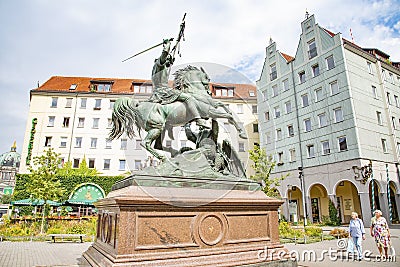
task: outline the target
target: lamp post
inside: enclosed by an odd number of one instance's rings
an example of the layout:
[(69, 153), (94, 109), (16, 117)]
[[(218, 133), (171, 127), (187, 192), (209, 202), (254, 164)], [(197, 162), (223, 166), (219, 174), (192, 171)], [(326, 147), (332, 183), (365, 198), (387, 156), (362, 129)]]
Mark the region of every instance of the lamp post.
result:
[(289, 221), (291, 221), (291, 214), (290, 210), (291, 196), (292, 192), (291, 188), (292, 186), (293, 185), (289, 184), (287, 186), (289, 193), (289, 198), (287, 203), (288, 209), (289, 219), (288, 217)]
[(304, 215), (304, 227), (308, 226), (307, 225), (307, 213), (306, 206), (305, 187), (304, 180), (303, 167), (301, 166), (299, 167), (298, 168), (299, 172), (299, 176), (301, 188), (302, 194), (302, 203)]

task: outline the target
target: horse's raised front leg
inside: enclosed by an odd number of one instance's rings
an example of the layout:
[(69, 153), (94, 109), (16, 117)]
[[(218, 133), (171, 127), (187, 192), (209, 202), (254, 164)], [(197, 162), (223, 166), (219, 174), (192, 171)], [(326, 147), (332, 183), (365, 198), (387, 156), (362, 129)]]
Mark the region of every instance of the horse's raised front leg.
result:
[(163, 161), (167, 158), (166, 157), (158, 153), (151, 145), (161, 134), (162, 133), (162, 129), (152, 129), (148, 131), (146, 136), (143, 141), (145, 149), (158, 159), (162, 161)]
[(234, 126), (238, 132), (239, 133), (239, 137), (243, 139), (248, 139), (247, 135), (243, 127), (241, 127), (237, 121), (235, 119), (232, 114), (213, 108), (211, 108), (209, 112), (211, 116), (211, 118), (215, 119), (218, 118), (224, 118), (228, 119), (228, 122)]

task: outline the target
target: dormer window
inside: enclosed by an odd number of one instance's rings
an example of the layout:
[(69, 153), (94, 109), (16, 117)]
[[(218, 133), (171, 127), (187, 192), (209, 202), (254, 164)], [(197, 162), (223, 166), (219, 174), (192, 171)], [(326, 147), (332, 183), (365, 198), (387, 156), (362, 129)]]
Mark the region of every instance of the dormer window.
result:
[(75, 90), (77, 88), (77, 84), (72, 84), (69, 89), (70, 90)]
[(153, 90), (153, 88), (151, 84), (134, 83), (132, 84), (134, 93), (149, 94), (151, 94)]
[(96, 81), (92, 80), (90, 86), (90, 91), (93, 92), (111, 92), (114, 81)]
[(251, 97), (255, 97), (255, 92), (253, 91), (249, 91), (249, 96)]
[(234, 95), (234, 87), (230, 87), (214, 86), (215, 92), (215, 96), (218, 97), (233, 97)]

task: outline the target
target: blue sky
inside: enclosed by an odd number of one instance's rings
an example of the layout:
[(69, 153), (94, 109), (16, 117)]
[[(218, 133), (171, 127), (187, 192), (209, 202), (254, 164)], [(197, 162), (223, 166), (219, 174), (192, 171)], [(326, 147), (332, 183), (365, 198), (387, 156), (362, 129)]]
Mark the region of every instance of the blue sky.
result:
[(2, 13), (0, 21), (0, 88), (2, 95), (0, 102), (2, 115), (0, 119), (0, 153), (8, 151), (13, 141), (17, 140), (18, 151), (21, 151), (29, 105), (29, 91), (54, 75), (69, 76), (150, 78), (151, 66), (159, 51), (156, 49), (123, 64), (121, 60), (168, 37), (175, 37), (182, 15), (187, 11), (186, 41), (181, 45), (182, 57), (177, 59), (176, 64), (195, 62), (217, 63), (237, 70), (250, 80), (254, 81), (259, 78), (265, 54), (265, 48), (271, 36), (276, 43), (279, 50), (291, 55), (295, 54), (300, 33), (300, 24), (304, 17), (306, 9), (315, 16), (318, 24), (335, 32), (341, 32), (345, 38), (350, 39), (350, 27), (357, 44), (363, 47), (375, 47), (391, 55), (392, 61), (400, 61), (400, 13), (400, 1), (329, 0), (325, 1), (239, 1), (155, 1), (138, 1), (72, 0), (68, 1), (54, 0), (0, 0), (0, 9)]

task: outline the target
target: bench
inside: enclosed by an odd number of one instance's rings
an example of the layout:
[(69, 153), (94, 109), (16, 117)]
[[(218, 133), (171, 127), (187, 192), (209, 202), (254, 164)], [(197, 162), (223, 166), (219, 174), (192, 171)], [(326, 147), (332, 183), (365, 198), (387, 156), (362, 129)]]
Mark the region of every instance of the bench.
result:
[(61, 238), (62, 242), (64, 239), (64, 238), (69, 239), (79, 238), (81, 243), (83, 243), (83, 237), (87, 236), (84, 234), (49, 234), (48, 236), (52, 237), (53, 243), (55, 243), (56, 239), (57, 238)]

